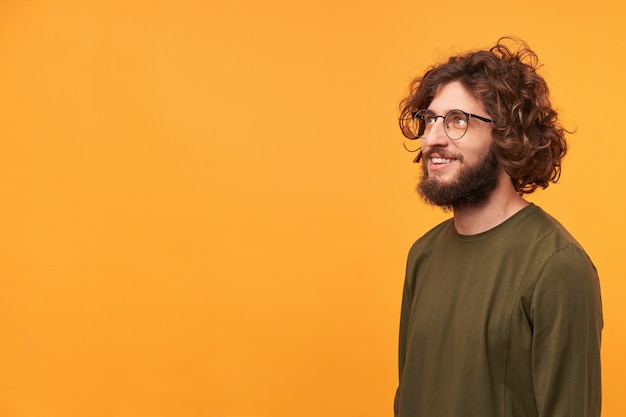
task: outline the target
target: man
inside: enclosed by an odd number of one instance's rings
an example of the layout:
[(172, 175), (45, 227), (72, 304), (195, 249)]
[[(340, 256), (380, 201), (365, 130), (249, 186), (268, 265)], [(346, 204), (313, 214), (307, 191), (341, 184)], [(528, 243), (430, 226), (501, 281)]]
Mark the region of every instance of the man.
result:
[(394, 405), (396, 417), (599, 417), (601, 404), (600, 343), (603, 321), (598, 277), (594, 265), (577, 241), (555, 219), (522, 197), (557, 180), (566, 150), (565, 133), (549, 100), (548, 87), (537, 71), (538, 63), (536, 55), (524, 42), (502, 38), (493, 48), (455, 56), (432, 68), (411, 84), (410, 93), (401, 103), (400, 127), (407, 138), (421, 141), (416, 162), (421, 162), (422, 176), (417, 190), (425, 202), (453, 211), (453, 218), (431, 229), (414, 244), (409, 253), (402, 303), (399, 346), (399, 384)]

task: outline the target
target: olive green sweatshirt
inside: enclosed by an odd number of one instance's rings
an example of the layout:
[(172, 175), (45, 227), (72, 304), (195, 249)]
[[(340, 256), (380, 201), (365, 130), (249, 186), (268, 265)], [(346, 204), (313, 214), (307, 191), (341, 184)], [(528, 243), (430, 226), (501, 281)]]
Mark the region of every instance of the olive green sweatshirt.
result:
[(599, 283), (596, 269), (585, 252), (564, 227), (538, 207), (531, 204), (498, 226), (478, 235), (458, 235), (451, 219), (435, 227), (416, 242), (409, 253), (402, 303), (399, 346), (399, 383), (394, 406), (397, 417), (599, 417), (601, 402), (600, 345), (603, 324)]

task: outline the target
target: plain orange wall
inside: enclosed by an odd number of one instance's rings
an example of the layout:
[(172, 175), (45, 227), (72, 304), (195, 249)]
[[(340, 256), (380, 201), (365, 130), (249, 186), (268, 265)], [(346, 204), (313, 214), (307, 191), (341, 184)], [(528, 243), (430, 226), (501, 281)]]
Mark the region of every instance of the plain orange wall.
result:
[(3, 0), (0, 9), (0, 415), (6, 417), (203, 417), (277, 417), (390, 416), (396, 381), (396, 341), (405, 256), (412, 241), (447, 215), (423, 205), (413, 191), (418, 169), (404, 150), (396, 123), (397, 105), (410, 79), (451, 52), (492, 45), (502, 34), (524, 37), (538, 53), (566, 126), (576, 128), (561, 182), (529, 198), (560, 219), (586, 247), (600, 271), (604, 302), (604, 417), (622, 417), (626, 315), (623, 260), (626, 204), (622, 157), (626, 154), (622, 125), (626, 35), (620, 3), (554, 1), (451, 1), (436, 6), (407, 1), (137, 1)]

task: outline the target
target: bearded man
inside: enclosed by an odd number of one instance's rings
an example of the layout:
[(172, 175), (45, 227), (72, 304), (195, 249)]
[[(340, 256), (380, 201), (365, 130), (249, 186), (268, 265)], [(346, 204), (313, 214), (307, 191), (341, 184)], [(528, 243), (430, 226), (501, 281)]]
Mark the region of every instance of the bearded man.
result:
[(421, 163), (422, 176), (417, 191), (426, 202), (452, 212), (453, 217), (430, 230), (413, 245), (409, 253), (402, 302), (399, 345), (399, 382), (394, 405), (395, 417), (600, 417), (601, 401), (600, 346), (603, 323), (599, 281), (595, 266), (579, 244), (556, 219), (523, 197), (558, 180), (567, 148), (564, 130), (550, 102), (547, 84), (539, 73), (537, 56), (523, 41), (504, 38), (491, 48), (461, 54), (433, 67), (412, 82), (408, 96), (401, 103), (400, 128), (406, 138), (420, 141), (416, 162)]

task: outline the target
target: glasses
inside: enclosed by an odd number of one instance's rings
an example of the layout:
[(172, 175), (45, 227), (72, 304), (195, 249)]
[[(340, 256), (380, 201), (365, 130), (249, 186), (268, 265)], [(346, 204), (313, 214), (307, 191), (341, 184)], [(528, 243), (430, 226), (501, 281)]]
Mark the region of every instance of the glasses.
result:
[(443, 118), (444, 131), (447, 137), (452, 140), (460, 140), (466, 133), (469, 126), (469, 119), (474, 118), (487, 123), (492, 123), (492, 120), (484, 117), (469, 113), (456, 109), (451, 110), (443, 116), (434, 114), (431, 110), (423, 109), (411, 113), (412, 117), (408, 124), (404, 124), (408, 134), (409, 133), (413, 136), (409, 139), (419, 139), (428, 134), (439, 118)]

